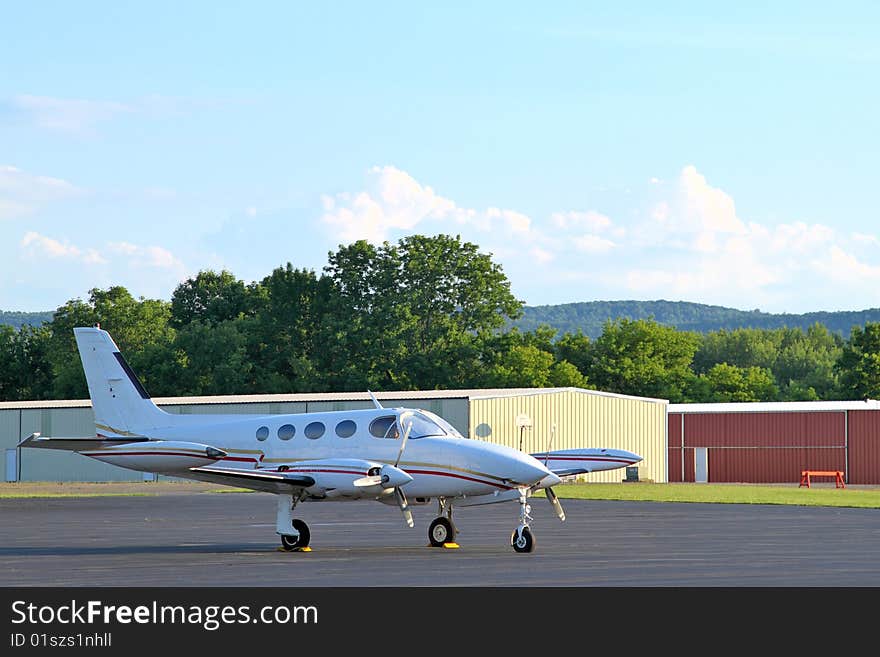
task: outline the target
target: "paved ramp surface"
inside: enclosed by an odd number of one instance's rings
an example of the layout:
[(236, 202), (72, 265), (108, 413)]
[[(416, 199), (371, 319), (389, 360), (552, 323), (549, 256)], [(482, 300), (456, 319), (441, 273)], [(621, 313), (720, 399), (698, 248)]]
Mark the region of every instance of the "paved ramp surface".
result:
[(519, 508), (512, 503), (457, 510), (460, 550), (427, 548), (427, 526), (436, 514), (436, 505), (414, 507), (416, 528), (408, 529), (396, 507), (371, 502), (303, 503), (296, 513), (310, 525), (313, 551), (306, 553), (280, 553), (274, 529), (276, 497), (259, 493), (205, 493), (167, 496), (0, 500), (0, 586), (523, 586), (880, 586), (880, 510), (806, 507), (562, 500), (568, 520), (560, 524), (545, 499), (531, 500), (538, 549), (533, 554), (517, 554), (508, 546)]

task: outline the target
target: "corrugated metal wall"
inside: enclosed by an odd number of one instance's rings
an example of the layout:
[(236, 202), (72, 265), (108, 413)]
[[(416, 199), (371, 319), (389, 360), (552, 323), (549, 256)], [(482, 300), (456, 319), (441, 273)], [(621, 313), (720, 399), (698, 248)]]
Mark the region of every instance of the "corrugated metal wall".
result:
[(849, 410), (849, 432), (848, 436), (849, 452), (849, 462), (848, 483), (859, 484), (880, 484), (880, 411), (869, 411)]
[(673, 413), (668, 414), (669, 448), (669, 481), (695, 481), (694, 449), (707, 448), (709, 482), (784, 483), (799, 483), (802, 469), (844, 471), (849, 483), (880, 483), (880, 429), (876, 426), (880, 420), (880, 411), (822, 411), (802, 412), (761, 412)]
[[(598, 447), (625, 449), (638, 453), (644, 460), (638, 464), (640, 480), (651, 479), (657, 482), (666, 482), (666, 403), (662, 401), (597, 394), (586, 391), (566, 390), (557, 392), (501, 397), (471, 399), (470, 428), (471, 436), (517, 448), (520, 446), (520, 431), (517, 427), (517, 417), (524, 414), (531, 420), (532, 428), (522, 431), (522, 449), (530, 454), (546, 450), (552, 427), (556, 426), (551, 449)], [(587, 475), (587, 480), (595, 482), (620, 482), (625, 474), (622, 469)]]
[(678, 413), (669, 413), (667, 417), (668, 429), (667, 428), (668, 442), (667, 446), (668, 472), (667, 482), (678, 483), (685, 481), (684, 476), (684, 451), (682, 448), (682, 414)]
[[(144, 474), (103, 463), (74, 453), (57, 450), (17, 449), (20, 481), (140, 481)], [(14, 448), (18, 441), (35, 432), (51, 436), (87, 437), (95, 435), (94, 418), (90, 407), (73, 408), (9, 409), (0, 410), (0, 441), (4, 470), (6, 463), (6, 449)]]
[(820, 411), (815, 412), (741, 413), (711, 413), (685, 414), (684, 438), (686, 447), (845, 447), (845, 411)]

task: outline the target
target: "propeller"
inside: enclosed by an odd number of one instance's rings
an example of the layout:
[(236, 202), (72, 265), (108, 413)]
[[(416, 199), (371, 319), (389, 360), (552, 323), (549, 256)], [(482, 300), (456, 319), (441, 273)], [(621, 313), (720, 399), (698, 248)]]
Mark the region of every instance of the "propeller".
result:
[(403, 515), (408, 526), (412, 528), (414, 524), (412, 513), (409, 508), (407, 499), (402, 489), (397, 487), (394, 490), (397, 501)]
[(407, 442), (412, 425), (411, 420), (405, 427), (398, 455), (393, 465), (387, 464), (383, 465), (376, 474), (365, 476), (354, 481), (353, 485), (358, 487), (379, 486), (386, 488), (393, 488), (396, 500), (408, 526), (413, 528), (414, 522), (405, 494), (400, 487), (412, 481), (412, 477), (403, 470), (398, 467)]
[[(565, 514), (557, 495), (555, 493), (549, 486), (545, 490), (545, 494), (548, 500), (551, 504), (560, 521), (565, 521)], [(555, 423), (551, 426), (551, 430), (546, 450), (545, 451), (544, 466), (546, 467), (549, 460), (550, 450), (555, 432), (556, 427)]]
[[(412, 528), (414, 525), (412, 514), (409, 508), (405, 494), (399, 486), (395, 486), (394, 490), (398, 503), (400, 509), (408, 526)], [(405, 428), (397, 458), (394, 464), (394, 469), (399, 469), (398, 466), (406, 445), (412, 426), (412, 422), (410, 419)], [(410, 481), (413, 479), (410, 476)]]
[(401, 458), (404, 451), (409, 434), (412, 427), (412, 421), (410, 421), (404, 429), (404, 433), (403, 435), (401, 444), (397, 458), (394, 464), (395, 467), (398, 467)]
[(565, 514), (557, 496), (551, 487), (545, 488), (545, 494), (547, 498), (550, 502), (554, 509), (554, 510), (561, 521), (565, 522)]

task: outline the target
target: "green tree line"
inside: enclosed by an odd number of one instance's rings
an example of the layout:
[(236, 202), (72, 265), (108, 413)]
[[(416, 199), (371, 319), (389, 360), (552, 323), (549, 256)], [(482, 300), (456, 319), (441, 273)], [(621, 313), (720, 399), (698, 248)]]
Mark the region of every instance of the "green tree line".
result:
[(509, 327), (523, 309), (501, 267), (475, 245), (452, 235), (415, 236), (376, 246), (360, 240), (330, 253), (321, 273), (288, 264), (249, 284), (227, 271), (202, 271), (175, 288), (170, 301), (136, 298), (122, 286), (91, 290), (88, 299), (72, 299), (54, 311), (51, 320), (39, 326), (0, 326), (0, 400), (79, 399), (88, 396), (72, 328), (99, 324), (110, 332), (151, 395), (174, 396), (308, 392), (571, 386), (685, 402), (806, 400), (880, 398), (880, 322), (854, 326), (846, 340), (818, 322), (807, 328), (739, 329), (702, 333), (680, 330), (646, 319), (608, 319), (595, 339), (579, 331), (559, 333), (546, 325), (527, 331)]

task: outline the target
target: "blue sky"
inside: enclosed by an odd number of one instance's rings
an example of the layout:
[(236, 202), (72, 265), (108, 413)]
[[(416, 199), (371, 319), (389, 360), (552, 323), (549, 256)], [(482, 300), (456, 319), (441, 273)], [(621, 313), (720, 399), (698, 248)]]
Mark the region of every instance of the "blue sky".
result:
[(502, 264), (516, 296), (530, 305), (613, 299), (672, 299), (784, 313), (880, 307), (880, 214), (877, 209), (880, 97), (880, 42), (876, 37), (880, 6), (875, 3), (743, 2), (724, 9), (717, 3), (524, 3), (60, 2), (34, 2), (6, 6), (0, 26), (0, 309), (47, 311), (96, 287), (123, 284), (138, 296), (169, 299), (176, 285), (203, 269), (228, 269), (245, 280), (259, 279), (284, 262), (320, 271), (330, 250), (356, 239), (395, 241), (406, 234), (458, 233)]

